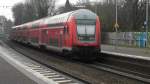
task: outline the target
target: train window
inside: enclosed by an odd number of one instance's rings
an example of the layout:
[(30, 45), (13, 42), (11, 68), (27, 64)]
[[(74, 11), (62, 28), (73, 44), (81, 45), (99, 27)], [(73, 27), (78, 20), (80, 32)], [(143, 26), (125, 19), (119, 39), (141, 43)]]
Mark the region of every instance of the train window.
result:
[(95, 25), (77, 25), (77, 30), (78, 34), (83, 35), (94, 35), (95, 33)]
[(77, 30), (78, 34), (85, 34), (83, 35), (87, 34), (85, 35), (91, 35), (95, 34), (96, 22), (95, 20), (77, 20)]
[(50, 34), (49, 41), (49, 45), (52, 45), (53, 44), (53, 40)]
[(79, 19), (81, 20), (77, 20), (77, 24), (82, 24), (95, 25), (96, 23), (96, 21), (94, 20), (89, 20), (87, 19), (83, 20)]
[(40, 26), (38, 24), (34, 24), (33, 23), (32, 28), (38, 28)]
[(83, 25), (77, 25), (77, 30), (78, 34), (82, 35), (80, 34), (86, 34), (85, 31), (85, 26)]
[(95, 33), (95, 25), (86, 25), (87, 33), (87, 34), (92, 35), (96, 34)]
[(82, 41), (95, 41), (95, 37), (96, 25), (95, 26), (96, 22), (97, 21), (91, 20), (77, 20), (77, 31), (78, 39)]
[(64, 33), (68, 33), (68, 28), (66, 27), (64, 27)]

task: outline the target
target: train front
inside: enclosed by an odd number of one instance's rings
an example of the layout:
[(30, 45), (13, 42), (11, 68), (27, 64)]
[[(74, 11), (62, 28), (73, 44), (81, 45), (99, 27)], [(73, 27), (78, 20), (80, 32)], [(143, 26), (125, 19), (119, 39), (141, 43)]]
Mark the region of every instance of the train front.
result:
[(75, 22), (75, 26), (76, 25), (74, 29), (75, 29), (74, 32), (73, 37), (74, 35), (73, 42), (73, 53), (77, 54), (81, 57), (79, 58), (88, 59), (95, 59), (100, 52), (100, 24), (99, 17), (94, 13), (89, 10), (83, 9), (76, 11), (73, 15), (75, 19), (74, 18)]

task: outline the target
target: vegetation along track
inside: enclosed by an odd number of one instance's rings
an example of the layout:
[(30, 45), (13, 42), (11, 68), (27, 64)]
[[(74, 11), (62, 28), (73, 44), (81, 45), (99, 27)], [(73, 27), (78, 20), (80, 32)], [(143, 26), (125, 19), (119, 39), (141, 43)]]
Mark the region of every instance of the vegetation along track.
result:
[[(127, 77), (122, 76), (112, 73), (108, 73), (110, 72), (103, 70), (97, 68), (100, 67), (96, 65), (98, 64), (93, 63), (93, 64), (89, 64), (82, 63), (78, 61), (76, 61), (60, 58), (61, 57), (54, 54), (39, 50), (39, 49), (31, 47), (25, 47), (22, 45), (7, 41), (4, 43), (7, 43), (10, 47), (14, 49), (18, 52), (25, 55), (26, 56), (30, 57), (29, 58), (38, 62), (45, 65), (46, 66), (55, 69), (56, 71), (58, 70), (62, 72), (78, 79), (82, 80), (88, 84), (146, 84), (140, 81), (134, 80)], [(91, 65), (92, 65), (92, 69), (91, 66)]]

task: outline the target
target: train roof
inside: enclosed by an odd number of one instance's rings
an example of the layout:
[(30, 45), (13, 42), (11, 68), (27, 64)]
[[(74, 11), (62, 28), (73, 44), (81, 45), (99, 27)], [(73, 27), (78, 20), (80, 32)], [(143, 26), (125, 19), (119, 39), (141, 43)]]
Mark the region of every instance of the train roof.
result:
[(50, 24), (59, 23), (63, 23), (67, 22), (68, 18), (71, 16), (73, 16), (77, 19), (96, 19), (96, 17), (97, 15), (91, 11), (87, 9), (81, 9), (73, 11), (72, 11), (65, 13), (53, 16), (44, 17), (44, 18), (34, 21), (30, 22), (20, 25), (12, 27), (13, 28), (23, 28), (25, 26), (39, 25), (44, 24)]
[(74, 15), (76, 19), (96, 19), (96, 17), (97, 15), (91, 11), (87, 9), (80, 9), (75, 11), (74, 11), (72, 15), (73, 17)]

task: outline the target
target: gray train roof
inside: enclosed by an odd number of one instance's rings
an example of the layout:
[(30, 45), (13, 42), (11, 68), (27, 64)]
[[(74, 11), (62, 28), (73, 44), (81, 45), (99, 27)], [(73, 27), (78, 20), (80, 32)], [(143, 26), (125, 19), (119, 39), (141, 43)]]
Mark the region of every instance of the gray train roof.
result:
[(77, 19), (96, 19), (96, 17), (97, 15), (91, 11), (87, 9), (80, 9), (78, 10), (77, 10), (65, 13), (53, 16), (50, 17), (46, 17), (35, 21), (29, 22), (18, 26), (12, 27), (14, 28), (26, 26), (30, 26), (40, 24), (38, 25), (43, 24), (52, 24), (59, 23), (63, 23), (68, 22), (66, 21), (70, 18), (68, 17), (74, 16), (76, 20)]
[(97, 15), (91, 11), (86, 9), (81, 9), (74, 11), (72, 15), (75, 16), (76, 19), (96, 19), (96, 17)]
[(76, 20), (77, 19), (96, 19), (96, 17), (97, 15), (89, 10), (85, 9), (81, 9), (77, 10), (65, 13), (51, 17), (46, 18), (44, 22), (43, 20), (44, 23), (42, 24), (48, 24), (59, 23), (63, 23), (67, 21), (70, 16), (74, 16)]

